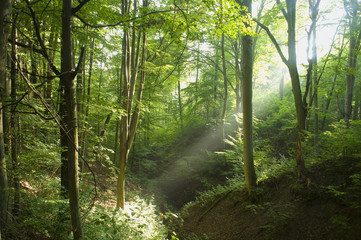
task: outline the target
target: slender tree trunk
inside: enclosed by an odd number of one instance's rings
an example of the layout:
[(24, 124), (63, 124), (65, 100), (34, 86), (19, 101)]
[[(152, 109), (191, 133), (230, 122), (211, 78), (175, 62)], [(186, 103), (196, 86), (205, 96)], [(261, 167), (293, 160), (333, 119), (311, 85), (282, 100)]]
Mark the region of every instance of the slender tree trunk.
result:
[(316, 139), (314, 139), (316, 150), (318, 145), (319, 131), (319, 112), (318, 93), (318, 80), (317, 61), (317, 55), (316, 36), (316, 29), (314, 29), (313, 35), (313, 56), (314, 60), (313, 62), (314, 68), (313, 66), (314, 91), (314, 107), (315, 111), (314, 116), (314, 130), (315, 138)]
[(199, 52), (200, 48), (200, 41), (199, 39), (197, 46), (197, 52), (196, 69), (196, 73), (195, 88), (196, 88), (195, 101), (196, 105), (198, 102), (198, 90), (199, 74), (199, 68), (200, 50)]
[[(117, 160), (118, 158), (118, 153), (119, 141), (121, 122), (121, 118), (118, 116), (117, 115), (116, 122), (116, 130), (115, 139), (114, 154), (114, 158), (113, 162), (116, 166), (119, 164)], [(118, 90), (118, 100), (119, 106), (121, 105), (121, 101), (122, 89), (121, 85), (122, 83), (123, 63), (122, 61), (121, 67), (117, 69), (117, 79), (119, 79)]]
[[(286, 0), (286, 10), (282, 6), (281, 10), (287, 22), (288, 26), (288, 58), (287, 60), (282, 51), (280, 46), (274, 36), (270, 31), (269, 28), (257, 21), (256, 21), (259, 26), (266, 31), (269, 37), (275, 46), (277, 51), (281, 58), (288, 68), (291, 79), (292, 89), (296, 111), (297, 121), (298, 134), (297, 139), (297, 150), (296, 161), (298, 174), (300, 177), (307, 175), (305, 164), (302, 152), (302, 146), (303, 136), (305, 128), (307, 109), (305, 108), (306, 102), (302, 100), (300, 81), (297, 67), (296, 48), (296, 6), (297, 0)], [(280, 0), (275, 1), (281, 6), (281, 4)], [(305, 97), (307, 94), (306, 90)]]
[[(13, 214), (16, 218), (19, 214), (20, 206), (20, 182), (18, 174), (19, 169), (17, 149), (18, 145), (16, 130), (18, 124), (16, 112), (16, 105), (11, 105), (10, 126), (10, 147), (11, 151), (12, 167), (14, 174), (13, 180), (14, 192), (14, 199)], [(11, 64), (11, 77), (10, 75), (11, 83), (11, 100), (13, 103), (17, 101), (16, 67), (15, 61), (16, 57), (16, 44), (15, 46), (16, 38), (16, 28), (13, 26), (11, 36), (12, 41)]]
[[(82, 130), (81, 140), (80, 144), (81, 144), (80, 152), (81, 156), (85, 156), (86, 154), (86, 150), (87, 136), (88, 130), (87, 125), (89, 113), (90, 104), (91, 84), (92, 75), (93, 67), (94, 55), (95, 43), (95, 39), (93, 38), (91, 46), (91, 49), (89, 61), (89, 67), (88, 78), (86, 94), (82, 96), (84, 96), (86, 100), (85, 107), (85, 111), (84, 122)], [(84, 163), (82, 160), (82, 171), (84, 168)], [(85, 90), (85, 86), (84, 84), (84, 88), (83, 93)]]
[(239, 39), (240, 37), (238, 33), (238, 36), (234, 43), (235, 55), (235, 66), (236, 90), (236, 112), (239, 113), (241, 112), (241, 107), (242, 97), (241, 88), (242, 84), (241, 82), (242, 80), (240, 67), (239, 54), (240, 49), (239, 46)]
[[(131, 149), (136, 131), (139, 118), (141, 101), (145, 78), (145, 69), (139, 70), (145, 67), (146, 53), (146, 34), (143, 29), (138, 32), (138, 36), (136, 39), (134, 32), (133, 33), (132, 41), (136, 41), (137, 44), (133, 43), (130, 49), (130, 39), (128, 31), (124, 29), (123, 42), (123, 82), (124, 82), (122, 91), (123, 107), (127, 112), (127, 116), (122, 116), (122, 131), (120, 135), (120, 148), (119, 169), (117, 183), (117, 191), (116, 195), (117, 199), (116, 208), (120, 208), (124, 209), (125, 203), (125, 185), (126, 165), (130, 149)], [(137, 75), (139, 71), (141, 72), (138, 88), (138, 93), (134, 108), (133, 107), (134, 98)], [(123, 13), (128, 12), (130, 3), (126, 0), (123, 0)], [(139, 68), (139, 57), (141, 51), (142, 55), (141, 65)], [(149, 5), (146, 0), (142, 3), (145, 7)], [(135, 3), (134, 7), (135, 11), (137, 7)], [(134, 27), (132, 31), (136, 31)], [(140, 45), (142, 48), (140, 52)], [(141, 34), (142, 36), (142, 42), (141, 39)]]
[(183, 134), (183, 106), (182, 101), (181, 86), (180, 82), (181, 74), (180, 68), (178, 65), (178, 80), (177, 84), (178, 83), (177, 87), (178, 97), (178, 102), (179, 116), (180, 122), (181, 134)]
[(224, 143), (225, 135), (225, 122), (227, 106), (228, 96), (228, 85), (227, 80), (228, 82), (227, 75), (226, 61), (225, 52), (225, 40), (224, 33), (222, 33), (221, 45), (222, 63), (223, 78), (224, 88), (224, 94), (223, 103), (221, 120), (222, 134), (222, 138), (223, 148), (225, 147)]
[[(309, 102), (311, 107), (312, 102), (314, 102), (314, 141), (316, 149), (318, 144), (319, 121), (318, 114), (318, 84), (317, 61), (317, 56), (316, 31), (316, 27), (318, 15), (320, 0), (309, 0), (309, 10), (310, 14), (311, 22), (310, 28), (308, 32), (308, 40), (307, 55), (309, 55), (309, 50), (312, 45), (312, 56), (310, 57), (308, 56), (309, 67), (307, 75), (307, 83), (310, 84), (309, 95), (310, 97)], [(311, 90), (313, 85), (313, 91)], [(307, 124), (309, 124), (309, 120)], [(308, 125), (307, 128), (308, 130)]]
[[(350, 118), (351, 120), (352, 113), (353, 91), (354, 91), (355, 77), (353, 71), (356, 67), (357, 61), (357, 52), (360, 44), (361, 32), (360, 30), (355, 30), (355, 28), (358, 23), (358, 17), (359, 5), (357, 0), (349, 0), (349, 6), (344, 7), (346, 8), (349, 7), (350, 9), (348, 13), (351, 19), (349, 21), (350, 40), (349, 51), (348, 62), (348, 66), (351, 70), (347, 73), (346, 86), (345, 98), (344, 115), (344, 119), (348, 127)], [(345, 3), (346, 5), (346, 0)]]
[[(214, 103), (213, 110), (213, 116), (215, 123), (216, 126), (218, 126), (218, 120), (217, 122), (218, 114), (217, 108), (216, 106), (217, 102), (218, 80), (218, 69), (216, 66), (215, 71), (214, 79), (213, 92), (213, 99)], [(217, 45), (214, 47), (216, 48), (215, 51), (216, 64), (218, 67), (219, 63), (219, 50)]]
[(9, 197), (7, 171), (5, 155), (4, 137), (3, 118), (3, 112), (4, 98), (6, 86), (7, 76), (6, 70), (7, 62), (7, 43), (8, 39), (9, 25), (11, 21), (11, 0), (2, 0), (0, 3), (0, 225), (1, 235), (4, 239), (6, 236), (6, 229), (8, 226), (8, 201)]
[(297, 67), (296, 46), (296, 24), (296, 4), (297, 0), (286, 0), (287, 8), (287, 12), (285, 15), (288, 25), (288, 54), (289, 58), (286, 65), (287, 65), (290, 74), (296, 110), (298, 129), (297, 149), (296, 162), (299, 176), (303, 176), (306, 175), (306, 171), (305, 164), (302, 151), (302, 146), (303, 136), (305, 128), (306, 115), (307, 111), (305, 107), (305, 103), (302, 101), (302, 97), (299, 76)]
[(178, 100), (179, 111), (180, 123), (181, 133), (182, 135), (184, 130), (183, 127), (183, 108), (181, 94), (181, 88), (180, 77), (181, 79), (180, 67), (178, 70), (178, 79), (177, 84)]
[(67, 155), (68, 165), (69, 199), (74, 239), (80, 239), (82, 236), (82, 227), (80, 215), (79, 202), (78, 168), (78, 154), (77, 152), (78, 142), (76, 100), (75, 74), (72, 70), (72, 0), (63, 0), (62, 17), (62, 37), (61, 60), (61, 81), (64, 87), (64, 93), (66, 108), (66, 114), (63, 120), (66, 124), (65, 125), (67, 132)]
[(279, 94), (280, 100), (283, 100), (284, 90), (284, 74), (282, 70), (282, 72), (279, 88)]
[[(53, 80), (49, 78), (53, 77), (52, 76), (51, 68), (48, 65), (47, 74), (47, 78), (46, 91), (45, 98), (47, 99), (51, 99), (53, 96)], [(52, 46), (52, 50), (53, 49), (57, 49), (58, 38), (58, 34), (56, 33), (52, 33), (56, 30), (54, 29), (50, 30), (52, 31), (50, 35), (50, 40), (49, 44)], [(55, 56), (55, 50), (50, 54), (50, 59), (53, 63), (54, 62)]]
[[(243, 69), (242, 73), (243, 87), (243, 132), (244, 142), (243, 140), (244, 149), (243, 153), (244, 157), (244, 168), (246, 184), (248, 191), (249, 195), (253, 194), (252, 193), (252, 188), (256, 186), (256, 182), (257, 178), (255, 172), (253, 154), (253, 141), (252, 124), (253, 120), (252, 99), (252, 86), (253, 64), (253, 40), (251, 36), (247, 35), (242, 37), (242, 59)], [(247, 7), (250, 15), (252, 11), (252, 0), (244, 0), (243, 5)]]

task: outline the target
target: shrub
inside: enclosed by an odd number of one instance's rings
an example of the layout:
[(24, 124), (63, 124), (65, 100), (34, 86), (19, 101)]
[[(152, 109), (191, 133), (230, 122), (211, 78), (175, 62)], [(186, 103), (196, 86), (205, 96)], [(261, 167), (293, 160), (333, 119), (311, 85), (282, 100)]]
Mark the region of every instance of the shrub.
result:
[(127, 204), (124, 210), (118, 210), (111, 208), (105, 208), (99, 205), (95, 206), (87, 218), (84, 228), (84, 239), (98, 240), (105, 239), (103, 240), (140, 239), (154, 239), (156, 240), (165, 239), (167, 234), (167, 230), (161, 221), (161, 218), (155, 212), (155, 206), (146, 202), (138, 197), (134, 201)]

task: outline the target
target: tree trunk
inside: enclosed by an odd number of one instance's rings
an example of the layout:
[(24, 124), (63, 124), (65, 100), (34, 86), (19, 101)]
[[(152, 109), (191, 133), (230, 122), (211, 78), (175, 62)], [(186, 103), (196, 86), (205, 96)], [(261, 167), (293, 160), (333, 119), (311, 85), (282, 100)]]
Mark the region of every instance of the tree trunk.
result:
[[(14, 191), (14, 199), (13, 214), (16, 218), (19, 214), (20, 206), (20, 183), (18, 174), (19, 164), (18, 166), (17, 150), (18, 144), (16, 130), (18, 123), (16, 111), (16, 105), (11, 105), (10, 126), (10, 145), (12, 165), (12, 169), (14, 173), (13, 181)], [(12, 41), (11, 64), (11, 77), (10, 75), (11, 83), (11, 95), (10, 93), (12, 103), (16, 102), (17, 98), (16, 79), (16, 66), (15, 62), (16, 56), (16, 44), (15, 46), (16, 38), (16, 28), (13, 26), (11, 36)]]
[(315, 137), (314, 139), (316, 150), (318, 145), (319, 131), (319, 115), (318, 110), (319, 112), (318, 95), (318, 80), (317, 61), (317, 55), (316, 36), (316, 29), (314, 29), (313, 35), (313, 59), (314, 57), (313, 63), (313, 67), (314, 91), (314, 116), (314, 131)]
[(358, 9), (359, 5), (357, 0), (352, 0), (349, 2), (350, 6), (346, 6), (345, 8), (349, 7), (348, 13), (351, 18), (349, 21), (350, 40), (349, 51), (348, 62), (348, 66), (350, 69), (347, 74), (346, 85), (345, 99), (344, 114), (344, 119), (348, 127), (350, 118), (351, 120), (353, 96), (353, 92), (355, 81), (355, 76), (353, 72), (356, 67), (357, 61), (357, 54), (360, 43), (361, 34), (360, 30), (354, 30), (358, 23)]
[(310, 89), (310, 101), (309, 99), (310, 106), (314, 101), (314, 142), (317, 151), (319, 129), (318, 100), (318, 80), (317, 63), (317, 59), (316, 28), (317, 20), (319, 9), (319, 5), (321, 0), (309, 0), (309, 10), (310, 14), (311, 22), (310, 28), (308, 34), (308, 42), (307, 55), (309, 55), (310, 46), (312, 46), (312, 57), (308, 57), (309, 67), (307, 75), (307, 81), (311, 84), (313, 78), (313, 86), (314, 90)]
[(279, 94), (280, 100), (283, 100), (284, 92), (284, 74), (282, 70), (281, 81), (280, 79), (279, 90)]
[(305, 104), (302, 100), (302, 96), (298, 71), (297, 67), (296, 48), (296, 37), (295, 33), (296, 27), (295, 23), (296, 21), (296, 4), (297, 0), (286, 0), (287, 8), (287, 12), (285, 15), (288, 25), (288, 54), (289, 58), (287, 62), (287, 66), (290, 74), (294, 99), (296, 110), (298, 128), (297, 151), (296, 162), (299, 176), (304, 176), (306, 173), (305, 164), (302, 151), (303, 131), (305, 130), (306, 112)]
[[(91, 83), (93, 67), (94, 54), (95, 44), (95, 39), (93, 38), (91, 46), (91, 49), (89, 61), (89, 67), (88, 78), (86, 94), (83, 95), (86, 100), (85, 106), (85, 110), (84, 123), (82, 129), (83, 131), (81, 135), (80, 144), (81, 145), (80, 150), (80, 155), (84, 157), (86, 153), (86, 147), (87, 139), (88, 127), (87, 127), (89, 112), (90, 105)], [(84, 169), (84, 161), (82, 161), (82, 172)], [(83, 91), (85, 94), (85, 83), (83, 87), (84, 87)]]
[(61, 60), (61, 70), (62, 74), (60, 80), (63, 84), (64, 88), (64, 100), (66, 105), (65, 118), (61, 121), (65, 123), (67, 140), (68, 179), (69, 183), (69, 199), (74, 239), (80, 239), (82, 235), (82, 227), (80, 215), (79, 202), (78, 170), (78, 155), (77, 151), (78, 143), (77, 120), (76, 101), (75, 95), (76, 91), (75, 86), (75, 75), (72, 69), (72, 0), (63, 0), (62, 17), (62, 37)]
[[(218, 124), (217, 117), (218, 119), (218, 111), (216, 106), (217, 102), (217, 98), (218, 82), (218, 68), (216, 67), (215, 68), (214, 82), (213, 89), (213, 99), (214, 103), (213, 110), (213, 116), (215, 124), (216, 127)], [(216, 66), (218, 66), (219, 66), (219, 50), (217, 45), (215, 46), (215, 50)]]
[[(243, 143), (244, 147), (243, 155), (244, 161), (244, 168), (246, 184), (248, 191), (249, 195), (253, 194), (252, 193), (252, 188), (256, 186), (256, 182), (257, 178), (255, 172), (253, 154), (253, 141), (252, 124), (253, 120), (252, 99), (252, 91), (253, 59), (253, 39), (250, 35), (246, 35), (242, 37), (242, 59), (243, 69), (242, 73), (243, 87), (243, 135), (244, 139)], [(247, 7), (250, 15), (252, 11), (252, 0), (244, 0), (243, 5)]]
[(224, 33), (222, 33), (221, 45), (222, 63), (223, 78), (224, 88), (224, 92), (223, 103), (221, 120), (222, 134), (222, 138), (223, 148), (225, 147), (224, 143), (225, 135), (225, 122), (227, 106), (228, 96), (227, 72), (225, 54), (225, 44)]
[[(51, 79), (52, 75), (51, 69), (50, 66), (46, 65), (48, 66), (47, 73), (47, 78), (46, 91), (45, 98), (47, 99), (51, 99), (53, 96), (53, 80)], [(50, 35), (49, 45), (53, 48), (51, 49), (57, 49), (58, 37), (58, 33), (53, 34), (55, 33), (52, 32), (56, 30), (54, 29), (50, 30), (52, 31)], [(51, 61), (54, 62), (55, 56), (55, 51), (53, 51), (49, 56)]]
[(239, 33), (238, 36), (234, 43), (235, 55), (235, 70), (236, 86), (235, 90), (236, 98), (236, 112), (239, 113), (241, 112), (242, 90), (241, 85), (242, 87), (242, 80), (240, 67), (239, 56), (239, 50), (240, 52), (239, 43)]
[[(134, 138), (139, 118), (141, 101), (145, 78), (145, 70), (142, 69), (138, 87), (138, 94), (134, 108), (133, 107), (136, 82), (138, 73), (141, 68), (145, 68), (146, 52), (146, 35), (142, 28), (138, 33), (138, 37), (136, 38), (135, 29), (133, 26), (132, 45), (130, 45), (130, 37), (127, 29), (124, 30), (123, 41), (123, 57), (122, 55), (123, 76), (122, 101), (123, 99), (122, 108), (126, 111), (127, 115), (122, 117), (121, 122), (122, 126), (120, 136), (120, 146), (119, 169), (117, 183), (117, 190), (116, 197), (117, 199), (116, 208), (120, 208), (124, 209), (125, 203), (125, 185), (126, 165), (130, 149), (132, 145)], [(129, 3), (128, 0), (123, 0), (122, 9), (122, 14), (129, 12), (130, 1)], [(142, 52), (142, 62), (139, 68), (139, 53)], [(148, 4), (146, 0), (143, 3), (146, 8)], [(136, 11), (137, 7), (134, 3), (134, 11)], [(142, 42), (141, 41), (141, 35), (143, 35)], [(141, 51), (140, 51), (140, 46), (142, 46)]]
[(178, 101), (179, 111), (180, 122), (181, 134), (183, 134), (183, 108), (181, 96), (181, 91), (180, 74), (180, 70), (177, 71), (179, 71), (178, 76), (179, 78), (177, 82)]
[[(297, 119), (297, 127), (298, 131), (297, 142), (297, 150), (296, 161), (298, 174), (300, 177), (307, 175), (304, 161), (302, 151), (302, 144), (303, 136), (305, 128), (305, 124), (307, 111), (305, 106), (307, 101), (302, 101), (302, 97), (299, 76), (297, 67), (296, 48), (296, 39), (295, 32), (296, 24), (295, 26), (296, 18), (296, 4), (297, 0), (286, 0), (286, 6), (287, 12), (282, 6), (281, 10), (287, 22), (288, 26), (288, 58), (287, 60), (282, 51), (280, 46), (274, 36), (270, 31), (268, 27), (255, 20), (260, 27), (266, 31), (269, 37), (273, 43), (282, 60), (288, 68), (289, 72), (291, 78), (292, 90), (294, 97)], [(280, 0), (276, 0), (277, 3), (281, 6), (281, 5)]]
[(7, 45), (9, 28), (9, 24), (11, 21), (11, 0), (1, 0), (0, 3), (0, 219), (1, 223), (0, 225), (1, 235), (4, 239), (6, 236), (6, 229), (8, 225), (8, 199), (9, 197), (7, 172), (5, 154), (4, 138), (3, 119), (3, 112), (4, 96), (5, 92), (7, 75), (6, 71), (7, 61)]

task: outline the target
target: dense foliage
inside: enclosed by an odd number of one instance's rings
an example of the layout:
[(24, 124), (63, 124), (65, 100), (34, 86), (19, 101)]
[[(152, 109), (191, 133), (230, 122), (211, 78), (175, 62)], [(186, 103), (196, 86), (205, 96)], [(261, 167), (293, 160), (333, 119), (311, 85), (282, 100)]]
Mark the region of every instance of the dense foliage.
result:
[[(96, 1), (74, 1), (72, 29), (72, 63), (76, 102), (76, 122), (78, 145), (75, 152), (79, 157), (79, 199), (84, 239), (177, 239), (176, 226), (182, 223), (175, 213), (190, 201), (203, 202), (245, 185), (242, 110), (242, 35), (252, 36), (254, 57), (253, 86), (253, 140), (254, 162), (258, 183), (296, 168), (295, 158), (300, 147), (307, 166), (328, 159), (361, 158), (361, 85), (358, 60), (361, 31), (358, 24), (361, 10), (357, 0), (326, 2), (320, 1), (318, 22), (314, 26), (308, 16), (313, 6), (299, 0), (296, 9), (297, 20), (296, 25), (298, 68), (306, 119), (306, 129), (299, 132), (293, 92), (288, 71), (278, 54), (287, 49), (287, 23), (282, 12), (288, 1), (253, 0), (253, 15), (259, 24), (253, 21), (240, 1), (228, 0), (154, 1), (149, 2), (105, 0)], [(62, 112), (64, 102), (62, 76), (67, 73), (54, 71), (60, 68), (63, 58), (62, 1), (22, 1), (12, 1), (12, 12), (7, 45), (7, 74), (0, 84), (9, 90), (1, 90), (3, 142), (5, 156), (4, 161), (9, 187), (0, 192), (10, 200), (6, 207), (9, 220), (1, 222), (2, 236), (6, 239), (67, 239), (73, 236), (68, 199), (62, 188), (64, 169), (63, 153), (69, 150), (62, 142), (61, 131), (70, 132), (66, 116), (69, 110)], [(129, 151), (126, 155), (126, 204), (124, 209), (116, 209), (116, 182), (121, 171), (122, 149), (125, 122), (136, 129), (134, 139), (125, 144)], [(266, 33), (265, 28), (276, 36), (279, 49)], [(313, 25), (317, 31), (313, 44), (310, 37)], [(355, 173), (352, 179), (357, 186), (360, 182), (360, 176)], [(300, 133), (303, 146), (296, 145)], [(312, 47), (318, 51), (316, 58), (311, 52)]]

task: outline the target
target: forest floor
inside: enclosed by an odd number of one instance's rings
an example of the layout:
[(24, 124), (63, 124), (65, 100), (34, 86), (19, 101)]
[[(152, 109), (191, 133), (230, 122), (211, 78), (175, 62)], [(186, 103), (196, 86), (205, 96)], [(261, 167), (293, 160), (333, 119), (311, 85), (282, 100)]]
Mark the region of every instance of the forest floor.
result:
[(235, 190), (221, 194), (209, 202), (196, 204), (186, 209), (183, 215), (184, 223), (177, 229), (178, 239), (193, 239), (197, 235), (200, 239), (223, 240), (244, 240), (285, 239), (304, 240), (308, 239), (327, 240), (361, 239), (361, 159), (339, 159), (341, 160), (326, 161), (309, 168), (311, 182), (297, 178), (296, 173), (286, 173), (258, 184), (255, 199), (249, 199), (247, 192), (243, 190)]

